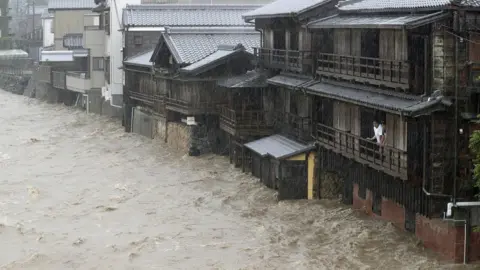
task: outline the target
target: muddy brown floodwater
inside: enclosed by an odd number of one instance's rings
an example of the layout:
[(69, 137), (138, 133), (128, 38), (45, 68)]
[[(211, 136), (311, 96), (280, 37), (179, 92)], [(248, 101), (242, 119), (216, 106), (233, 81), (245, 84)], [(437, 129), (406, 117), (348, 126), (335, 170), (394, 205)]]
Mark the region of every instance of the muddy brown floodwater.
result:
[(118, 122), (59, 105), (52, 105), (0, 91), (0, 269), (101, 269), (363, 269), (453, 269), (454, 265), (445, 265), (433, 254), (420, 247), (411, 235), (397, 231), (391, 224), (370, 220), (335, 201), (309, 201), (277, 202), (275, 192), (264, 187), (255, 179), (230, 166), (226, 158), (212, 155), (199, 158), (182, 156), (165, 147), (162, 143), (124, 132)]

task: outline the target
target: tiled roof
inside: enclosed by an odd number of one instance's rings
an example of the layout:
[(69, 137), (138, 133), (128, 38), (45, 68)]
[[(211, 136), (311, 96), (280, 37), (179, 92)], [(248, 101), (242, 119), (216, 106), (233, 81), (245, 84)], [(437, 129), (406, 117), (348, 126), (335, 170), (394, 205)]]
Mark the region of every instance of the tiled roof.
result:
[(272, 3), (267, 4), (255, 10), (243, 14), (243, 18), (248, 21), (256, 18), (275, 17), (290, 16), (294, 15), (326, 3), (331, 1), (329, 0), (278, 0)]
[(48, 8), (49, 10), (62, 9), (90, 9), (96, 6), (93, 0), (49, 0), (48, 3)]
[[(455, 4), (456, 0), (347, 0), (339, 2), (339, 10), (344, 11), (383, 11), (406, 10), (428, 10), (439, 9), (447, 7)], [(464, 0), (455, 5), (465, 6), (480, 7), (480, 0)]]
[(228, 88), (248, 88), (263, 87), (267, 87), (268, 85), (266, 82), (266, 75), (258, 72), (256, 71), (248, 71), (247, 73), (240, 75), (231, 77), (221, 80), (220, 80), (216, 83), (220, 86)]
[(126, 64), (139, 66), (143, 66), (147, 67), (152, 66), (152, 62), (150, 62), (150, 59), (152, 55), (153, 51), (154, 50), (149, 50), (149, 51), (136, 55), (132, 56), (128, 58), (123, 62)]
[(267, 80), (268, 83), (273, 85), (285, 87), (294, 88), (301, 86), (313, 80), (309, 77), (297, 76), (281, 74), (268, 79)]
[(177, 29), (172, 29), (167, 32), (162, 34), (162, 36), (178, 64), (192, 64), (204, 58), (218, 50), (219, 45), (230, 45), (234, 46), (240, 44), (249, 52), (253, 54), (253, 47), (260, 47), (260, 37), (259, 33), (250, 28), (233, 29), (235, 28), (191, 28), (183, 30)]
[(312, 94), (327, 97), (363, 106), (376, 108), (382, 110), (386, 110), (407, 115), (414, 115), (419, 111), (439, 105), (443, 105), (447, 106), (450, 104), (442, 98), (432, 98), (425, 100), (420, 99), (417, 97), (404, 97), (389, 95), (363, 89), (357, 89), (346, 86), (320, 82), (307, 87), (306, 90)]
[(207, 5), (153, 4), (143, 5), (128, 5), (123, 11), (123, 22), (124, 26), (210, 26), (244, 26), (248, 24), (243, 21), (241, 15), (251, 10), (258, 8), (260, 5)]
[(368, 14), (370, 15), (362, 14), (359, 15), (355, 14), (342, 14), (320, 19), (312, 22), (308, 24), (308, 28), (315, 29), (324, 28), (328, 29), (335, 28), (386, 28), (401, 29), (404, 27), (408, 28), (421, 26), (421, 25), (444, 18), (450, 14), (439, 11), (438, 12), (427, 14), (398, 14), (376, 15)]
[(467, 7), (478, 7), (476, 8), (480, 7), (480, 0), (463, 0), (461, 4), (462, 6)]
[(251, 142), (245, 144), (245, 147), (256, 153), (261, 156), (271, 156), (276, 159), (283, 159), (309, 151), (316, 147), (313, 145), (308, 145), (297, 142), (290, 139), (284, 136), (276, 134), (271, 136), (267, 137)]
[(211, 67), (215, 65), (215, 63), (221, 63), (221, 61), (229, 58), (237, 54), (245, 51), (245, 48), (240, 44), (236, 45), (223, 45), (219, 46), (218, 50), (204, 58), (196, 62), (181, 69), (180, 71), (194, 75), (207, 67)]

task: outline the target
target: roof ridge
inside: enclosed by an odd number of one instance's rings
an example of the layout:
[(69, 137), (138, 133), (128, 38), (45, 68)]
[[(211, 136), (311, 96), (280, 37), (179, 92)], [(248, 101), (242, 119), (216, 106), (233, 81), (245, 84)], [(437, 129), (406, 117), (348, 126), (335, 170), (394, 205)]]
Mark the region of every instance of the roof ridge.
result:
[(258, 8), (263, 5), (247, 4), (152, 4), (128, 5), (128, 3), (124, 9), (153, 9), (151, 8), (158, 9), (214, 9), (247, 9)]

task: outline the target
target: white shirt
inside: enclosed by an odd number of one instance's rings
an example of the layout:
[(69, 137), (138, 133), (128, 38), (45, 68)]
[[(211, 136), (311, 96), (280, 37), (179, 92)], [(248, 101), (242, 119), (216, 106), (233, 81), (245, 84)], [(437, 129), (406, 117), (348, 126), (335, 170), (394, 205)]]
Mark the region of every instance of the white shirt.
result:
[(375, 137), (377, 141), (377, 143), (381, 144), (381, 136), (384, 135), (383, 132), (383, 128), (381, 124), (379, 124), (378, 127), (374, 127), (374, 131)]

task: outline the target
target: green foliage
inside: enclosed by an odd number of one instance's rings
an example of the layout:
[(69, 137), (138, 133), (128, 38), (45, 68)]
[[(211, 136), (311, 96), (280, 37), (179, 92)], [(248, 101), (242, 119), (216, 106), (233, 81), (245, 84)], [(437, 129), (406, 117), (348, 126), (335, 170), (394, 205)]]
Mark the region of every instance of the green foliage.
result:
[[(480, 131), (479, 130), (475, 131), (474, 131), (470, 138), (469, 145), (469, 147), (473, 155), (473, 159), (474, 169), (473, 176), (475, 180), (474, 186), (480, 189)], [(480, 193), (475, 196), (480, 197)]]

